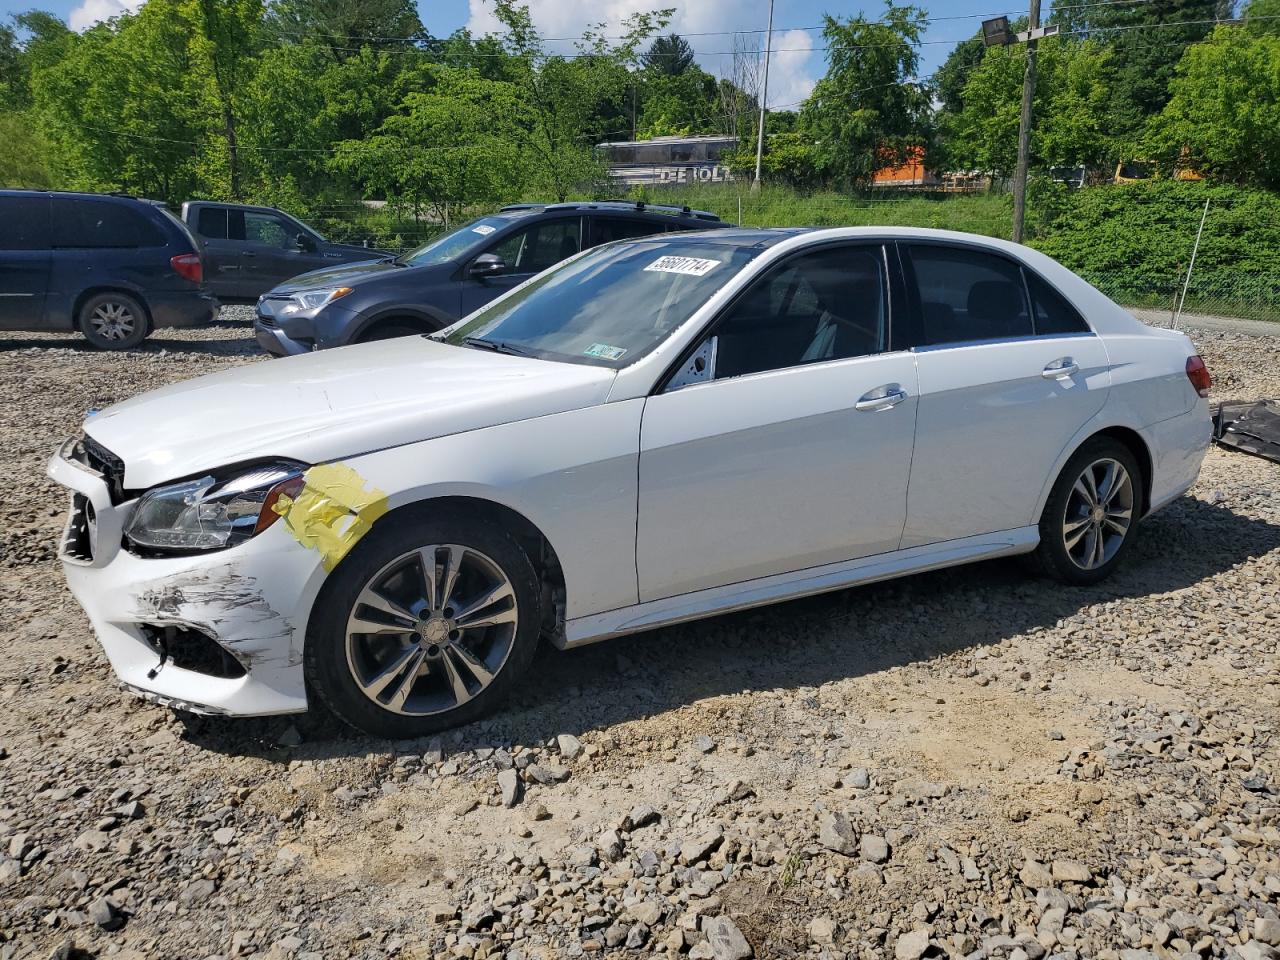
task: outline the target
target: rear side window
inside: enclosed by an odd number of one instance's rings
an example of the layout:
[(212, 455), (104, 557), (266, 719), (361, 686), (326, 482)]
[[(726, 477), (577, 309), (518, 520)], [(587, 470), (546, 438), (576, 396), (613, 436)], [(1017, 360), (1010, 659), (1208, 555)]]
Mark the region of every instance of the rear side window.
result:
[(1090, 328), (1082, 316), (1060, 293), (1041, 277), (1029, 270), (1024, 271), (1033, 309), (1035, 334), (1041, 335), (1064, 334), (1090, 332)]
[(228, 218), (226, 209), (206, 208), (201, 208), (198, 213), (197, 224), (197, 232), (204, 237), (211, 239), (228, 239)]
[(53, 246), (64, 248), (130, 248), (164, 246), (167, 240), (157, 226), (143, 213), (129, 204), (101, 200), (54, 197), (53, 202)]
[(47, 250), (49, 246), (49, 213), (50, 201), (47, 196), (2, 196), (0, 200), (0, 250)]
[(643, 237), (662, 232), (662, 225), (652, 223), (648, 221), (609, 217), (597, 217), (592, 219), (593, 244), (600, 244), (613, 241)]
[(1033, 335), (1034, 329), (1026, 301), (1025, 290), (1019, 265), (999, 256), (965, 248), (931, 245), (910, 245), (908, 249), (918, 291), (923, 323), (923, 345), (959, 343)]

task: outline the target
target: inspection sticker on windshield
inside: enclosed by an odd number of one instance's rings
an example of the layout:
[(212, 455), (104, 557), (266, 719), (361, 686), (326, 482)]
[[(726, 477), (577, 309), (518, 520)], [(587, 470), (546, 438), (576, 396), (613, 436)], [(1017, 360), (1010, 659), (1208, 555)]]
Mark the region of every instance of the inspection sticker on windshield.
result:
[(645, 271), (675, 273), (696, 276), (704, 276), (722, 263), (716, 260), (681, 256), (662, 256), (644, 268)]
[(593, 343), (583, 351), (583, 355), (610, 360), (618, 360), (627, 352), (626, 348), (622, 348), (614, 346), (598, 343)]
[(496, 228), (494, 226), (486, 224), (479, 224), (472, 228), (472, 232), (485, 236), (486, 236), (494, 232)]

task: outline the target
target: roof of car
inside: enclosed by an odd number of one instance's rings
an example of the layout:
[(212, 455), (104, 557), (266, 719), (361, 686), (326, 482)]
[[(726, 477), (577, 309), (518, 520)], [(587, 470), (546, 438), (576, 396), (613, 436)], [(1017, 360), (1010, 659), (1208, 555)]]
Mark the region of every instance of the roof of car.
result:
[(710, 211), (694, 209), (686, 205), (656, 204), (641, 200), (611, 199), (612, 200), (572, 201), (553, 203), (526, 203), (510, 204), (502, 207), (500, 213), (522, 213), (551, 212), (567, 210), (592, 210), (621, 213), (649, 214), (718, 224), (722, 222), (719, 216)]

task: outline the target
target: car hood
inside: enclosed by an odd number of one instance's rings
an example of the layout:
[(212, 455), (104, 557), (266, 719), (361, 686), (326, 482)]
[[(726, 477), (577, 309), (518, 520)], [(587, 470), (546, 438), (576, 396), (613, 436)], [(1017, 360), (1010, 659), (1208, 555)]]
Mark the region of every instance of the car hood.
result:
[(259, 362), (148, 392), (89, 416), (84, 431), (125, 462), (124, 487), (135, 490), (220, 467), (261, 458), (282, 457), (311, 464), (345, 458), (371, 451), (603, 403), (616, 375), (611, 369), (512, 356), (435, 342), (422, 337), (408, 337)]
[(331, 286), (348, 286), (389, 271), (398, 271), (409, 269), (394, 262), (389, 258), (385, 259), (348, 263), (322, 268), (298, 275), (270, 290), (265, 296), (271, 297), (287, 295), (302, 290), (308, 290)]

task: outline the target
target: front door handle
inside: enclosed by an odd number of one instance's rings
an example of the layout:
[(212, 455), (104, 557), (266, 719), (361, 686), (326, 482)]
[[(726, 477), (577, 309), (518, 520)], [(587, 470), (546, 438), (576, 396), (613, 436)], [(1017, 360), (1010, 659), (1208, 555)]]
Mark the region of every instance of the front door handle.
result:
[(1044, 379), (1055, 379), (1059, 380), (1068, 379), (1076, 374), (1079, 370), (1078, 364), (1070, 357), (1064, 357), (1047, 364), (1040, 374)]
[(890, 384), (873, 389), (863, 395), (855, 404), (855, 410), (862, 412), (876, 412), (890, 409), (907, 399), (907, 395), (898, 384)]
[(244, 251), (241, 255), (247, 258), (252, 258), (256, 257), (256, 252), (252, 251)]

